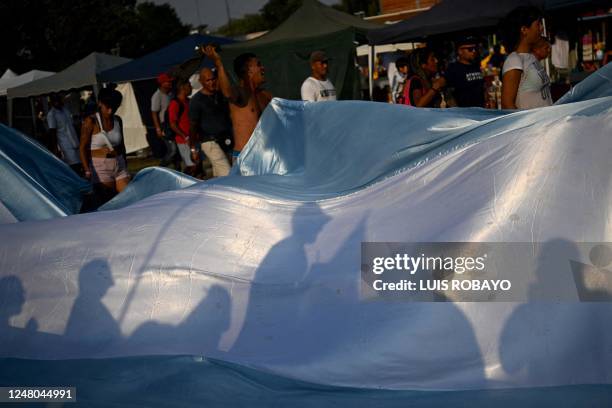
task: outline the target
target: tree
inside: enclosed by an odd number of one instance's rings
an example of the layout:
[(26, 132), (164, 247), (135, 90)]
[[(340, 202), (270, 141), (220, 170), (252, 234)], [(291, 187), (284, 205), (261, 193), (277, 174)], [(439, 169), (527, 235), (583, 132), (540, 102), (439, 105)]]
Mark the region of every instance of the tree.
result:
[(302, 0), (269, 0), (267, 4), (261, 9), (261, 14), (268, 23), (271, 29), (278, 27), (283, 22), (302, 5)]
[(131, 33), (136, 33), (135, 38), (136, 42), (132, 44), (129, 38), (124, 38), (121, 42), (122, 49), (125, 49), (125, 54), (122, 50), (122, 56), (131, 57), (137, 57), (143, 55), (167, 45), (184, 37), (189, 34), (190, 27), (182, 24), (173, 7), (167, 4), (157, 5), (150, 2), (146, 2), (137, 4), (135, 16), (135, 24), (136, 30), (132, 30)]
[(216, 33), (221, 35), (230, 36), (237, 36), (260, 31), (264, 31), (269, 29), (269, 25), (260, 14), (248, 14), (239, 19), (232, 20), (227, 24), (217, 29)]
[(3, 39), (2, 59), (0, 63), (0, 68), (10, 67), (19, 73), (32, 69), (59, 71), (94, 51), (110, 53), (112, 49), (118, 49), (120, 55), (134, 58), (170, 43), (188, 34), (189, 27), (181, 23), (172, 7), (150, 3), (141, 3), (136, 6), (136, 0), (81, 0), (77, 2), (70, 0), (21, 0), (0, 2), (0, 34)]
[[(238, 19), (233, 20), (229, 23), (217, 29), (217, 33), (226, 36), (237, 36), (260, 31), (271, 30), (277, 27), (299, 8), (302, 4), (302, 0), (269, 0), (260, 10), (259, 14), (250, 14)], [(361, 11), (365, 12), (367, 16), (377, 15), (379, 11), (378, 0), (342, 0), (340, 4), (332, 6), (338, 10), (353, 14)]]
[(341, 11), (346, 12), (350, 14), (354, 14), (358, 12), (364, 12), (366, 16), (373, 16), (379, 14), (379, 4), (378, 0), (342, 0), (340, 4), (334, 5), (333, 7)]
[(260, 10), (259, 14), (250, 14), (238, 19), (233, 20), (229, 23), (221, 27), (217, 31), (218, 34), (229, 36), (234, 36), (243, 35), (254, 32), (271, 30), (277, 27), (302, 5), (302, 0), (269, 0)]

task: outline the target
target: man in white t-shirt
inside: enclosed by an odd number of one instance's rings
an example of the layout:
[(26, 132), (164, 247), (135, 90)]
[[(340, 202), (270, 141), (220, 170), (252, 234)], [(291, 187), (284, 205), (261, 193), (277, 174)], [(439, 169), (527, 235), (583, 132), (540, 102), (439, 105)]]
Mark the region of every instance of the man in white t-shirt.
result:
[(62, 160), (72, 168), (77, 174), (81, 175), (82, 170), (79, 152), (79, 139), (73, 124), (71, 112), (64, 106), (63, 97), (59, 94), (53, 94), (48, 98), (52, 107), (47, 114), (47, 122), (50, 136), (57, 141), (57, 145), (61, 154)]
[(315, 51), (310, 55), (311, 76), (304, 81), (301, 87), (301, 98), (305, 101), (336, 101), (336, 90), (331, 81), (327, 79), (329, 59), (323, 51)]

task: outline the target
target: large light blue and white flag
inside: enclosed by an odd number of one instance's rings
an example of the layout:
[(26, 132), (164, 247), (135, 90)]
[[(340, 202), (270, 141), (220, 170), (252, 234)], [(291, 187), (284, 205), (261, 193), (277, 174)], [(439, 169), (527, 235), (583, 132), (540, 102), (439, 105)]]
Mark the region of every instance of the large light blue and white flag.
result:
[[(499, 112), (477, 109), (430, 110), (367, 102), (309, 103), (273, 99), (239, 160), (238, 174), (155, 195), (109, 211), (0, 226), (0, 356), (7, 359), (0, 380), (40, 378), (40, 365), (53, 374), (77, 380), (46, 360), (58, 360), (74, 371), (82, 358), (103, 374), (98, 390), (109, 380), (124, 393), (140, 392), (152, 383), (176, 387), (182, 384), (176, 356), (203, 356), (255, 370), (233, 381), (217, 373), (201, 378), (191, 368), (184, 380), (193, 399), (204, 398), (195, 385), (233, 388), (226, 398), (237, 398), (271, 377), (286, 379), (267, 389), (287, 404), (296, 405), (300, 394), (282, 394), (313, 383), (307, 398), (332, 398), (334, 387), (347, 387), (366, 406), (371, 390), (434, 391), (477, 390), (484, 399), (490, 390), (546, 387), (593, 386), (575, 391), (593, 400), (609, 395), (612, 376), (612, 302), (581, 301), (569, 262), (593, 264), (580, 250), (580, 243), (612, 243), (612, 96), (607, 96), (527, 111)], [(528, 276), (524, 300), (499, 302), (424, 302), (365, 300), (362, 291), (361, 242), (472, 242), (532, 244), (535, 257), (552, 244), (567, 249), (568, 264), (552, 280), (543, 282), (536, 272)], [(563, 295), (560, 301), (540, 301), (533, 290), (550, 284)], [(126, 381), (113, 380), (102, 362), (121, 365)], [(94, 390), (95, 375), (81, 368), (82, 389)], [(377, 403), (392, 402), (392, 394), (378, 394)], [(593, 267), (604, 275), (612, 266), (601, 263)], [(547, 401), (554, 400), (554, 393), (536, 394)], [(167, 359), (147, 366), (147, 358)], [(521, 272), (506, 268), (509, 279)], [(599, 84), (610, 90), (610, 81)]]

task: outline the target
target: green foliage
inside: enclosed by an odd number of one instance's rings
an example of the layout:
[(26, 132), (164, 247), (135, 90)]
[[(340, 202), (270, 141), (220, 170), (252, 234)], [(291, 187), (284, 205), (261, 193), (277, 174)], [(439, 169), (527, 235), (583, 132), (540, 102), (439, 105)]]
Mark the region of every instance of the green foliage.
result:
[(216, 33), (225, 36), (237, 36), (255, 32), (270, 30), (269, 25), (261, 14), (247, 14), (242, 18), (233, 20), (227, 24), (217, 29)]
[(136, 43), (139, 47), (136, 47), (127, 39), (120, 42), (122, 52), (122, 56), (133, 57), (140, 56), (158, 49), (182, 38), (189, 34), (189, 27), (182, 24), (174, 9), (168, 4), (157, 5), (150, 2), (139, 3), (136, 9), (136, 23), (138, 38)]
[(230, 23), (218, 28), (217, 33), (226, 36), (234, 36), (243, 35), (254, 32), (271, 30), (277, 27), (302, 5), (302, 0), (269, 0), (262, 8), (258, 14), (250, 14), (238, 19), (233, 19)]
[(340, 4), (334, 5), (333, 7), (339, 10), (352, 14), (359, 12), (365, 12), (365, 16), (373, 16), (379, 14), (379, 0), (342, 0)]
[(302, 0), (269, 0), (267, 4), (263, 6), (260, 12), (264, 19), (267, 21), (271, 28), (275, 28), (283, 22), (302, 5)]
[[(242, 18), (232, 20), (230, 24), (227, 24), (217, 29), (216, 33), (227, 36), (237, 36), (260, 31), (271, 30), (277, 27), (302, 5), (302, 0), (269, 0), (262, 8), (258, 14), (253, 14), (247, 15)], [(342, 0), (340, 3), (332, 6), (337, 9), (352, 14), (363, 11), (369, 16), (377, 15), (379, 12), (379, 4), (378, 0)]]
[(2, 57), (0, 61), (0, 69), (8, 67), (18, 72), (36, 69), (59, 71), (94, 51), (109, 53), (114, 49), (119, 51), (119, 55), (132, 58), (141, 56), (183, 37), (189, 33), (189, 27), (181, 23), (173, 8), (167, 5), (156, 5), (148, 2), (136, 4), (136, 0), (21, 0), (0, 2), (0, 34), (3, 38)]

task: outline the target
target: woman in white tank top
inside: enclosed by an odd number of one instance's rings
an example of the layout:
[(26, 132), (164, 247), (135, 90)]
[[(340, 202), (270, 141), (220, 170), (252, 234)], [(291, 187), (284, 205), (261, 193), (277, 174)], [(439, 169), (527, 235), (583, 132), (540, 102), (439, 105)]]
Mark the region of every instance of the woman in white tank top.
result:
[(95, 191), (102, 204), (107, 201), (126, 187), (130, 179), (128, 171), (121, 119), (114, 114), (121, 103), (122, 96), (118, 91), (105, 88), (100, 91), (98, 98), (98, 110), (95, 114), (85, 118), (82, 125), (80, 145), (81, 162), (85, 171), (85, 176), (91, 180), (94, 185)]

